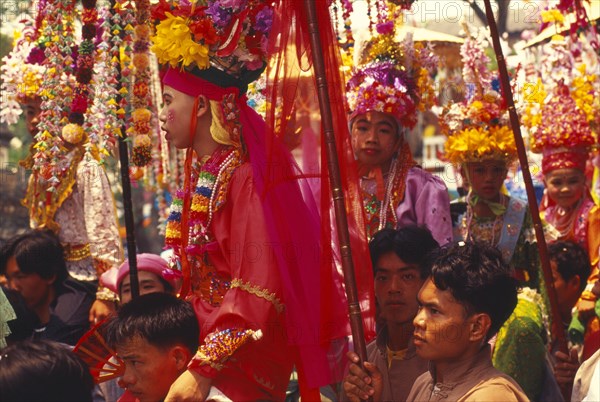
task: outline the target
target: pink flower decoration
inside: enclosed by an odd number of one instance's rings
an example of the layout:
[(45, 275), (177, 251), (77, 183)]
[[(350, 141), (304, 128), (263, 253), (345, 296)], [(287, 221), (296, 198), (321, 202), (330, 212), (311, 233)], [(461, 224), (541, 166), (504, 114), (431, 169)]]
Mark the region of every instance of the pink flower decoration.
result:
[(376, 28), (378, 33), (384, 35), (393, 33), (394, 29), (394, 22), (392, 21), (388, 21), (386, 22), (377, 24)]
[(82, 95), (76, 95), (73, 100), (72, 104), (72, 108), (71, 112), (74, 113), (82, 113), (82, 114), (86, 112), (88, 106), (88, 102), (87, 97), (86, 97)]

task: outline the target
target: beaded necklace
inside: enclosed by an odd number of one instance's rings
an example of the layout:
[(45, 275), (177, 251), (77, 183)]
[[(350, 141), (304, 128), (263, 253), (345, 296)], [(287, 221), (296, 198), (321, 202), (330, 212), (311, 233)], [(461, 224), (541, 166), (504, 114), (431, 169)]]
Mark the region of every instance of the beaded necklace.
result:
[[(229, 182), (234, 171), (241, 163), (240, 150), (229, 147), (219, 147), (204, 163), (200, 163), (192, 172), (192, 181), (196, 181), (196, 186), (191, 196), (188, 228), (181, 228), (181, 216), (183, 207), (184, 191), (179, 190), (173, 200), (169, 217), (167, 221), (165, 244), (174, 249), (178, 255), (181, 251), (181, 247), (185, 245), (187, 253), (199, 255), (205, 251), (205, 246), (213, 240), (209, 229), (214, 213), (224, 204)], [(182, 245), (182, 229), (189, 231), (188, 244)]]
[(583, 202), (583, 198), (580, 198), (575, 205), (570, 208), (565, 208), (558, 206), (556, 208), (556, 213), (553, 219), (548, 219), (549, 223), (551, 223), (556, 230), (560, 233), (560, 239), (566, 239), (572, 236), (575, 231), (575, 222), (580, 215), (580, 209)]
[[(481, 241), (487, 241), (485, 237), (474, 236), (474, 227), (475, 225), (474, 218), (476, 221), (477, 217), (474, 213), (473, 208), (470, 202), (467, 202), (467, 209), (465, 229), (466, 229), (466, 235), (463, 237), (468, 241), (473, 241), (475, 237), (476, 237)], [(496, 215), (491, 226), (491, 227), (489, 243), (491, 246), (495, 246), (497, 241), (500, 239), (496, 239), (496, 234), (499, 230), (498, 224), (500, 226), (503, 222), (504, 214), (500, 215)], [(507, 203), (507, 199), (504, 195), (500, 194), (500, 203), (505, 207)], [(468, 197), (468, 201), (471, 197), (471, 192)]]
[(391, 194), (394, 187), (399, 184), (394, 181), (398, 177), (397, 170), (398, 165), (395, 159), (390, 167), (389, 175), (384, 176), (385, 190), (383, 199), (380, 199), (377, 194), (377, 190), (370, 191), (371, 184), (378, 185), (368, 178), (361, 178), (361, 189), (366, 218), (367, 233), (370, 238), (375, 233), (383, 228), (388, 224), (394, 224), (397, 220), (394, 208), (389, 209), (389, 205), (392, 203)]
[(389, 173), (385, 180), (385, 192), (383, 200), (377, 199), (377, 191), (371, 192), (367, 190), (369, 184), (367, 179), (361, 177), (361, 189), (366, 221), (367, 234), (370, 239), (377, 231), (387, 227), (395, 227), (398, 221), (395, 209), (404, 199), (408, 171), (415, 165), (412, 159), (400, 163), (397, 157), (392, 160)]

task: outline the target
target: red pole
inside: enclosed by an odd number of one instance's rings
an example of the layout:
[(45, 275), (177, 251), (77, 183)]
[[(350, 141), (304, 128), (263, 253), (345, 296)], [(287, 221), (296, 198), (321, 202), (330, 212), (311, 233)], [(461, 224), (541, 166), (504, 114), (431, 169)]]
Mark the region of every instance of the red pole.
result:
[[(344, 276), (354, 348), (359, 357), (361, 362), (366, 361), (367, 356), (362, 317), (359, 302), (353, 263), (343, 189), (337, 153), (335, 137), (333, 127), (333, 122), (323, 52), (321, 45), (317, 17), (316, 4), (315, 0), (305, 0), (304, 4), (307, 16), (314, 68), (316, 79), (320, 109), (329, 168), (329, 175), (333, 198), (333, 203), (336, 215), (336, 224), (342, 261), (342, 268)], [(318, 2), (321, 7), (327, 7), (327, 2)]]
[(558, 305), (556, 291), (553, 284), (553, 279), (542, 225), (527, 158), (526, 151), (520, 128), (519, 118), (516, 112), (506, 64), (500, 43), (499, 35), (491, 6), (490, 0), (484, 0), (488, 22), (499, 69), (503, 97), (508, 107), (511, 125), (515, 140), (526, 189), (529, 207), (532, 217), (546, 288), (549, 297), (552, 321), (552, 333), (555, 337), (560, 351), (568, 354), (567, 342), (565, 332), (561, 326), (562, 322)]

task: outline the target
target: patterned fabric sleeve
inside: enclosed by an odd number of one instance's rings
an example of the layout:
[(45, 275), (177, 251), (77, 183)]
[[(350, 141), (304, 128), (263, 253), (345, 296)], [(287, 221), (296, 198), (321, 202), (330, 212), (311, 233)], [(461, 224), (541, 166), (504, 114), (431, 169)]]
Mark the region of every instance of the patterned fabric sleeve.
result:
[(85, 228), (88, 236), (91, 252), (98, 277), (108, 269), (119, 264), (123, 258), (123, 253), (117, 225), (117, 219), (113, 195), (104, 168), (94, 159), (87, 155), (80, 164), (77, 174), (77, 185), (82, 194), (84, 209)]
[(262, 330), (238, 329), (228, 329), (212, 333), (205, 338), (204, 343), (199, 348), (194, 359), (194, 364), (190, 367), (198, 367), (203, 365), (207, 365), (217, 370), (222, 369), (224, 364), (233, 354), (238, 348), (247, 342), (253, 340), (259, 340), (262, 336)]

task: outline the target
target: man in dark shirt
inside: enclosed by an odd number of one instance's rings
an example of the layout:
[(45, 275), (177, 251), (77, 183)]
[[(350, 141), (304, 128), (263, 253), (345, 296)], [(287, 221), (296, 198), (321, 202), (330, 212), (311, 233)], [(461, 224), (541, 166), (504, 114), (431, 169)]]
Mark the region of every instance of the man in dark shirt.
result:
[(377, 338), (367, 345), (367, 360), (364, 372), (357, 364), (359, 355), (349, 351), (348, 356), (351, 363), (348, 374), (344, 380), (342, 400), (358, 401), (369, 396), (365, 391), (368, 387), (363, 380), (377, 368), (374, 381), (380, 381), (383, 386), (382, 400), (393, 400), (398, 401), (406, 399), (416, 378), (428, 370), (428, 361), (417, 356), (412, 336), (414, 331), (413, 320), (418, 310), (417, 293), (429, 275), (427, 260), (428, 253), (440, 247), (426, 227), (408, 226), (398, 230), (392, 229), (384, 229), (376, 233), (369, 244), (370, 254), (372, 259), (375, 282), (375, 293), (379, 312)]
[(64, 343), (74, 346), (89, 327), (88, 315), (93, 299), (82, 285), (70, 278), (66, 266), (61, 245), (58, 239), (51, 231), (35, 230), (14, 238), (3, 247), (0, 256), (0, 273), (6, 275), (9, 288), (18, 293), (22, 298), (27, 308), (33, 312), (37, 318), (37, 324), (31, 336), (34, 339), (46, 339)]

